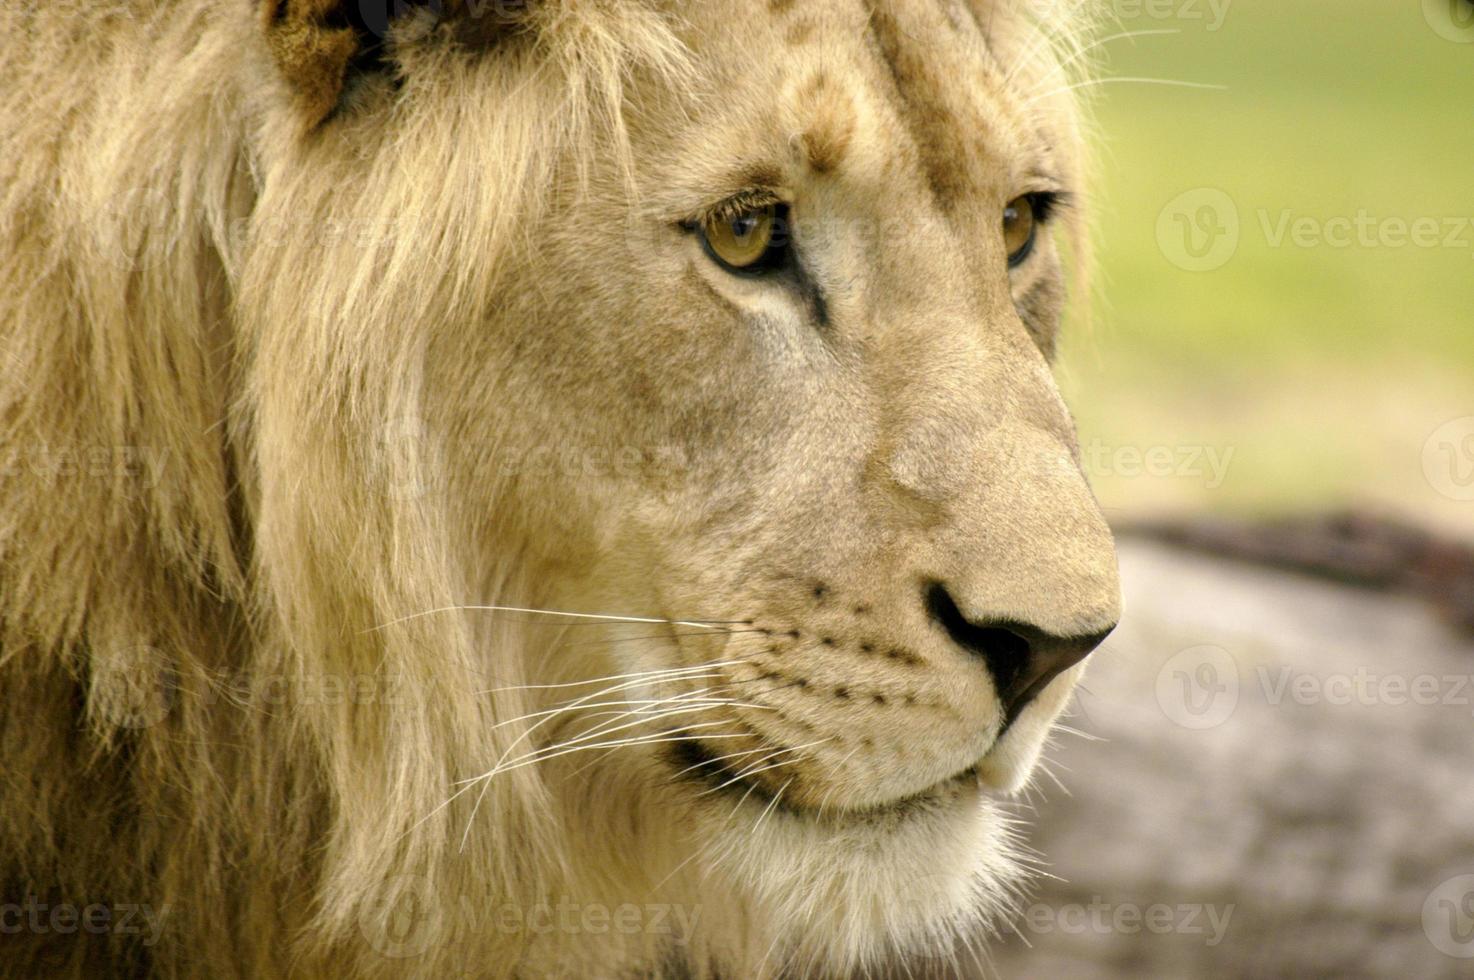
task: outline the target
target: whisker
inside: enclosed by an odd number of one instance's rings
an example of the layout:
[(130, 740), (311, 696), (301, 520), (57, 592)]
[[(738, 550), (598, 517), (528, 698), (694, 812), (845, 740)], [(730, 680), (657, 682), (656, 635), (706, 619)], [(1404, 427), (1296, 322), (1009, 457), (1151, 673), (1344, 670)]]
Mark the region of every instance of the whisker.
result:
[(491, 780), (487, 779), (483, 784), (470, 813), (468, 817), (462, 834), (459, 851), (463, 853), (467, 843), (481, 805), (492, 784)]
[[(506, 762), (517, 747), (529, 740), (537, 729), (575, 708), (581, 709), (588, 706), (581, 701), (588, 701), (587, 696), (585, 699), (579, 699), (579, 703), (574, 704), (558, 709), (553, 712), (548, 713), (547, 717), (528, 728), (515, 738), (503, 753), (491, 769), (497, 769)], [(627, 712), (616, 713), (616, 718), (626, 718), (634, 713), (634, 709)], [(675, 696), (664, 700), (677, 701), (685, 696)], [(594, 734), (600, 734), (600, 727), (596, 724)], [(725, 701), (715, 701), (716, 704), (725, 704)], [(534, 749), (534, 753), (541, 752), (539, 749)], [(598, 694), (591, 694), (588, 697), (594, 697)], [(643, 722), (635, 722), (635, 724), (643, 724)], [(608, 731), (606, 726), (603, 731)], [(588, 738), (587, 733), (583, 737)]]
[[(675, 773), (673, 778), (677, 778), (697, 768), (711, 763), (767, 751), (767, 747), (763, 746), (758, 748), (740, 751), (721, 756), (690, 766)], [(760, 677), (742, 681), (737, 681), (719, 686), (713, 690), (729, 690), (739, 685), (754, 683), (766, 679)], [(570, 773), (565, 779), (575, 777), (591, 766), (596, 764), (610, 753), (605, 753), (605, 755), (589, 762)], [(588, 717), (606, 717), (616, 714), (615, 712), (601, 712)], [(793, 685), (783, 685), (762, 693), (772, 693), (770, 691)], [(730, 701), (734, 705), (744, 705), (746, 702)], [(764, 709), (773, 710), (770, 705), (758, 705)]]
[(1023, 104), (1026, 107), (1044, 99), (1067, 92), (1085, 88), (1116, 84), (1138, 84), (1159, 85), (1204, 90), (1226, 91), (1229, 86), (1218, 84), (1194, 82), (1182, 80), (1147, 77), (1132, 77), (1119, 76), (1103, 78), (1091, 79), (1066, 85), (1032, 97)]
[[(664, 733), (654, 736), (642, 736), (572, 748), (539, 758), (525, 757), (513, 761), (512, 765), (497, 768), (479, 776), (460, 781), (463, 785), (449, 798), (416, 823), (415, 828), (448, 806), (461, 796), (475, 788), (478, 782), (483, 785), (463, 833), (460, 848), (464, 850), (476, 815), (493, 778), (497, 775), (574, 752), (681, 741), (685, 740), (688, 736)], [(741, 734), (729, 735), (715, 734), (702, 737), (712, 739), (747, 737)], [(683, 730), (723, 724), (723, 722), (690, 724)]]
[[(647, 699), (632, 699), (626, 698), (609, 701), (589, 701), (588, 698), (597, 697), (604, 694), (615, 693), (619, 690), (642, 685), (642, 681), (625, 684), (599, 691), (570, 703), (504, 720), (491, 726), (494, 729), (533, 719), (566, 714), (581, 709), (588, 709), (663, 703), (671, 698)], [(709, 692), (719, 689), (714, 687), (704, 687), (694, 691), (672, 696), (672, 698), (687, 697)], [(680, 679), (698, 680), (723, 676), (719, 674), (686, 675)]]
[(749, 834), (755, 835), (760, 828), (763, 822), (775, 808), (780, 800), (783, 794), (791, 785), (795, 777), (791, 777), (773, 796), (768, 805), (759, 816), (749, 831)]
[[(1164, 28), (1135, 31), (1126, 31), (1098, 39), (1089, 44), (1073, 50), (1068, 57), (1057, 62), (1040, 80), (1048, 78), (1075, 63), (1091, 51), (1118, 40), (1150, 36), (1177, 35), (1183, 33), (1181, 29)], [(1020, 58), (1005, 78), (1005, 82), (1011, 82), (1037, 51), (1037, 46)]]
[[(503, 762), (515, 747), (531, 737), (537, 729), (563, 714), (584, 706), (593, 699), (604, 695), (644, 684), (644, 680), (628, 682), (588, 694), (558, 708), (531, 726), (509, 745), (498, 763)], [(684, 695), (675, 695), (678, 699)]]
[(1062, 39), (1063, 35), (1061, 31), (1051, 31), (1035, 24), (1036, 28), (1036, 38), (1021, 54), (1016, 57), (1016, 66), (1005, 78), (1005, 82), (1012, 81), (1015, 73), (1024, 65), (1031, 63), (1036, 55), (1045, 47)]
[[(593, 699), (615, 691), (638, 685), (641, 681), (634, 681), (593, 692), (551, 711), (524, 716), (520, 720), (545, 715), (531, 726), (509, 745), (494, 765), (488, 776), (503, 770), (516, 747), (530, 738), (538, 728), (569, 712), (604, 705), (588, 703)], [(586, 740), (658, 720), (662, 717), (682, 712), (653, 713), (651, 717), (639, 719), (621, 726), (610, 727), (612, 722), (629, 715), (650, 713), (647, 709), (617, 714), (607, 722), (573, 740), (554, 744), (564, 746), (579, 745)], [(776, 710), (771, 706), (728, 699), (720, 700), (709, 699), (699, 704), (699, 708), (713, 708), (723, 706), (750, 707), (763, 710)], [(719, 686), (715, 688), (702, 689), (694, 694), (687, 692), (655, 703), (689, 702), (699, 695), (731, 686)], [(519, 757), (512, 764), (536, 761), (540, 753), (546, 753), (549, 749), (543, 748)], [(695, 668), (681, 668), (673, 673), (704, 669), (705, 665)], [(588, 749), (595, 746), (581, 746)]]
[(774, 758), (780, 755), (796, 753), (805, 748), (831, 740), (833, 736), (813, 742), (789, 746), (781, 746), (767, 757), (747, 763), (735, 773), (736, 778), (741, 779), (758, 771), (762, 771), (760, 767), (769, 759)]
[[(666, 875), (656, 885), (652, 891), (658, 893), (661, 888), (683, 868), (688, 864), (708, 854), (720, 838), (720, 834), (725, 831), (740, 810), (741, 805), (751, 793), (755, 787), (750, 787), (739, 801), (707, 843), (699, 847), (679, 863)], [(703, 882), (706, 877), (704, 873), (702, 877)]]
[[(759, 765), (781, 753), (796, 752), (802, 749), (815, 747), (833, 741), (834, 736), (824, 738), (793, 746), (789, 746), (773, 750), (766, 746), (754, 749), (737, 752), (707, 760), (682, 770), (676, 774), (677, 777), (691, 771), (726, 759), (763, 752), (768, 754), (750, 765)], [(745, 777), (747, 771), (739, 771), (736, 775), (737, 780)]]
[(609, 622), (677, 625), (717, 631), (724, 630), (727, 625), (749, 625), (750, 621), (729, 620), (725, 621), (715, 620), (708, 621), (674, 620), (656, 617), (626, 616), (607, 614), (598, 614), (498, 605), (452, 605), (418, 612), (374, 626), (362, 632), (375, 632), (399, 624), (428, 616), (457, 611), (475, 611), (502, 612), (562, 617)]
[[(773, 711), (779, 710), (771, 705), (720, 697), (719, 692), (732, 690), (738, 685), (758, 682), (766, 678), (759, 677), (699, 689), (695, 691), (679, 693), (663, 699), (624, 700), (608, 702), (591, 702), (589, 699), (637, 685), (635, 681), (595, 692), (561, 706), (499, 723), (495, 727), (536, 717), (543, 718), (521, 735), (504, 753), (501, 762), (505, 760), (513, 748), (532, 735), (535, 730), (562, 714), (594, 708), (617, 707), (633, 704), (640, 704), (650, 706), (674, 703), (742, 707)], [(649, 707), (620, 712), (600, 712), (593, 717), (621, 717), (649, 713)], [(757, 694), (768, 694), (794, 685), (779, 685)], [(690, 679), (701, 679), (715, 675), (695, 675)], [(600, 733), (596, 730), (583, 736)]]
[[(540, 749), (513, 760), (511, 764), (504, 767), (506, 753), (491, 772), (463, 782), (485, 781), (474, 805), (461, 841), (461, 851), (465, 847), (474, 820), (494, 775), (545, 759), (556, 757), (568, 753), (559, 751), (548, 754), (548, 749)], [(603, 736), (630, 727), (682, 713), (678, 711), (656, 712), (651, 718), (612, 728), (596, 726), (596, 730), (588, 732), (576, 739), (556, 744), (550, 748), (563, 749), (577, 745), (569, 751), (586, 751), (608, 746), (618, 747), (622, 744), (651, 744), (637, 739), (626, 743), (596, 743), (592, 745), (578, 745), (582, 741)], [(643, 704), (652, 706), (664, 704), (674, 700), (679, 701), (684, 705), (694, 703), (681, 699), (694, 697), (692, 693), (669, 699), (634, 702), (610, 702), (621, 704)], [(716, 707), (739, 703), (724, 699), (720, 700), (697, 700), (693, 702), (699, 707)], [(646, 713), (650, 708), (642, 708), (615, 714), (615, 718)], [(589, 705), (596, 708), (601, 705)]]
[(779, 749), (760, 759), (736, 773), (733, 777), (699, 795), (704, 796), (719, 791), (737, 782), (747, 779), (756, 774), (792, 764), (800, 760), (796, 757), (784, 759), (764, 765), (767, 761), (781, 755), (796, 753), (801, 749), (832, 740), (832, 737), (815, 743)]
[[(719, 696), (708, 696), (714, 689), (701, 689), (675, 699), (643, 699), (596, 702), (581, 707), (577, 717), (580, 722), (600, 718), (620, 718), (645, 715), (660, 715), (662, 706), (674, 703), (684, 706), (697, 705), (729, 705), (737, 703)], [(563, 714), (567, 709), (556, 709), (543, 714)], [(585, 727), (584, 732), (592, 731)], [(608, 710), (595, 710), (591, 709), (612, 709)]]
[[(511, 764), (473, 778), (472, 785), (476, 781), (487, 780), (504, 773), (578, 752), (637, 745), (660, 744), (687, 740), (688, 735), (656, 735), (634, 736), (630, 738), (569, 747), (559, 747), (559, 751), (546, 754), (534, 754), (514, 760)], [(690, 724), (685, 729), (692, 729), (726, 724), (725, 721)], [(703, 736), (712, 739), (741, 738), (749, 736), (738, 734), (722, 734)]]
[[(697, 852), (706, 865), (698, 880), (698, 885), (704, 887), (712, 871), (728, 857), (746, 835), (732, 839), (724, 847), (719, 836), (715, 836)], [(741, 810), (747, 800), (756, 789), (756, 784), (752, 784), (734, 804), (722, 826), (723, 831)]]
[(822, 817), (833, 795), (839, 787), (837, 783), (833, 782), (834, 778), (838, 773), (839, 769), (846, 763), (863, 747), (858, 744), (854, 749), (831, 765), (828, 770), (828, 777), (833, 784), (821, 800), (817, 810), (818, 816)]
[[(507, 762), (504, 755), (487, 775), (494, 775), (508, 767), (545, 758), (553, 758), (563, 753), (555, 750), (571, 749), (578, 750), (599, 746), (596, 741), (591, 747), (582, 743), (616, 732), (685, 714), (729, 706), (729, 702), (717, 701), (655, 714), (616, 726), (607, 726), (572, 739), (534, 750)], [(724, 724), (728, 722), (712, 722), (707, 725)], [(470, 777), (474, 780), (484, 777)]]
[(728, 759), (770, 751), (769, 747), (765, 745), (757, 748), (740, 751), (704, 760), (680, 770), (673, 775), (672, 779), (676, 779), (693, 771)]
[[(645, 634), (636, 636), (614, 637), (597, 640), (589, 640), (562, 645), (567, 649), (651, 640), (710, 635), (710, 632), (686, 631), (688, 632), (670, 632), (659, 634)], [(725, 635), (732, 636), (759, 633), (763, 631), (758, 629), (727, 629), (720, 631)]]
[[(564, 781), (577, 776), (592, 766), (596, 765), (613, 753), (617, 748), (607, 751), (589, 762), (582, 765), (564, 777)], [(717, 759), (723, 759), (732, 756), (751, 754), (765, 750), (760, 748), (730, 754), (730, 756), (722, 756)], [(676, 776), (683, 775), (695, 766), (679, 771)]]
[(724, 666), (747, 665), (750, 661), (742, 659), (736, 660), (710, 662), (690, 667), (674, 668), (665, 668), (649, 671), (627, 673), (564, 683), (517, 685), (485, 689), (476, 693), (485, 694), (525, 690), (549, 690), (583, 686), (606, 681), (674, 677), (678, 677), (688, 672), (706, 670)]

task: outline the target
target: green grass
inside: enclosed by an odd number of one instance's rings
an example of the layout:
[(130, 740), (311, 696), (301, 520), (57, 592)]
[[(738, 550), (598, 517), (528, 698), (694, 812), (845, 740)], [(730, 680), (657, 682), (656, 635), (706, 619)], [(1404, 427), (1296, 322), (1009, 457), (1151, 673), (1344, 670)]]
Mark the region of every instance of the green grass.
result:
[[(1070, 336), (1061, 371), (1087, 443), (1234, 448), (1229, 480), (1211, 490), (1191, 478), (1096, 474), (1102, 497), (1109, 507), (1275, 510), (1367, 500), (1433, 519), (1474, 523), (1474, 506), (1434, 494), (1421, 472), (1422, 447), (1433, 430), (1451, 418), (1474, 414), (1474, 179), (1474, 45), (1446, 41), (1430, 27), (1418, 3), (1380, 0), (1234, 0), (1217, 32), (1196, 20), (1127, 16), (1120, 30), (1178, 30), (1109, 44), (1107, 75), (1162, 78), (1225, 86), (1221, 91), (1126, 83), (1102, 85), (1096, 114), (1103, 141), (1097, 189), (1101, 306), (1095, 331)], [(1158, 216), (1180, 194), (1205, 187), (1227, 193), (1242, 223), (1238, 250), (1220, 269), (1187, 272), (1169, 259), (1180, 247), (1158, 242)], [(1435, 219), (1441, 240), (1435, 247), (1393, 246), (1378, 223), (1372, 244), (1274, 244), (1267, 233), (1285, 218), (1355, 219), (1363, 213), (1376, 222)]]

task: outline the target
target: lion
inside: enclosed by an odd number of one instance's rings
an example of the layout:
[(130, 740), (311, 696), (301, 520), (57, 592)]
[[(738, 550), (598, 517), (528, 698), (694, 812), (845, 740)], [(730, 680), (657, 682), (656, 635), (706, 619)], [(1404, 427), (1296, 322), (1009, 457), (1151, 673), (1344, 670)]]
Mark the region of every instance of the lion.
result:
[(1013, 0), (492, 0), (380, 5), (321, 0), (99, 0), (81, 6), (4, 2), (0, 110), (0, 642), (0, 920), (4, 975), (208, 977), (851, 977), (957, 957), (1008, 912), (1028, 877), (1008, 799), (1025, 786), (1087, 660), (1120, 616), (1115, 555), (1051, 369), (1064, 301), (1085, 261), (1085, 158), (1076, 78), (1089, 28), (1071, 6)]

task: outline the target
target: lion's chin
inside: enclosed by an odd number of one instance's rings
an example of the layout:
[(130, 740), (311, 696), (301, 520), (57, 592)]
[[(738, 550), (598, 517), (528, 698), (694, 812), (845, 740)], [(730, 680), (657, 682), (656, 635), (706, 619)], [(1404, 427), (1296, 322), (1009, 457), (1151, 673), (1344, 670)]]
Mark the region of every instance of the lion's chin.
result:
[(1025, 873), (1016, 859), (1016, 839), (1011, 821), (971, 771), (952, 777), (928, 791), (885, 806), (856, 811), (781, 806), (743, 791), (734, 798), (723, 793), (696, 797), (698, 824), (712, 839), (706, 883), (745, 898), (749, 912), (767, 923), (767, 933), (798, 975), (847, 976), (888, 963), (950, 955), (959, 936), (976, 935), (1014, 905)]
[[(570, 820), (583, 828), (573, 869), (598, 868), (599, 875), (575, 886), (589, 893), (608, 893), (608, 903), (661, 903), (684, 910), (694, 927), (677, 945), (653, 936), (650, 956), (690, 958), (692, 975), (854, 977), (954, 953), (959, 936), (974, 941), (1016, 907), (1025, 878), (1013, 818), (974, 775), (959, 773), (928, 791), (883, 807), (847, 811), (807, 806), (784, 806), (753, 788), (716, 790), (710, 781), (691, 779), (667, 743), (552, 782)], [(571, 773), (586, 763), (561, 760)]]

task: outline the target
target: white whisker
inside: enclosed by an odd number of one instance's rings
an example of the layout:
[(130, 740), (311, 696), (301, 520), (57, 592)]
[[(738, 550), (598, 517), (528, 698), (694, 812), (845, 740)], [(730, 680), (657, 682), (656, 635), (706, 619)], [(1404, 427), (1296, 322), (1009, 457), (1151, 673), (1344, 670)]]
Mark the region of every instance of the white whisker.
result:
[[(709, 636), (711, 632), (681, 631), (670, 631), (665, 633), (643, 634), (632, 636), (611, 637), (563, 644), (564, 648), (573, 649), (592, 647), (604, 647), (650, 640), (664, 640), (674, 638), (678, 639), (693, 636)], [(732, 637), (762, 633), (760, 629), (737, 629), (729, 627), (719, 631), (723, 636)], [(572, 624), (576, 625), (599, 625), (597, 624)]]
[[(694, 861), (708, 854), (720, 838), (720, 834), (725, 831), (740, 810), (741, 805), (751, 793), (755, 787), (750, 787), (747, 792), (727, 816), (717, 831), (706, 844), (700, 846), (678, 864), (658, 882), (652, 891), (656, 893), (684, 867)], [(703, 873), (702, 880), (706, 877)]]
[(701, 768), (729, 759), (743, 756), (747, 756), (770, 751), (769, 746), (759, 746), (761, 747), (736, 752), (704, 760), (679, 771), (675, 773), (673, 778), (679, 778), (696, 769)]
[(838, 783), (834, 782), (834, 778), (838, 773), (839, 769), (857, 753), (861, 747), (857, 745), (854, 749), (831, 765), (828, 770), (828, 777), (831, 781), (831, 786), (829, 790), (821, 800), (818, 809), (818, 815), (822, 817), (833, 795), (839, 787)]
[(719, 791), (735, 783), (746, 780), (753, 775), (798, 762), (798, 758), (787, 758), (765, 765), (761, 764), (777, 756), (797, 752), (799, 747), (792, 747), (777, 750), (751, 764), (727, 780), (699, 795), (705, 796)]
[[(588, 701), (581, 699), (576, 703), (572, 703), (531, 713), (496, 723), (490, 727), (494, 729), (532, 719), (565, 714), (576, 710), (580, 712), (585, 709), (660, 704), (676, 698), (693, 697), (723, 688), (725, 684), (717, 687), (707, 687), (667, 698), (651, 699), (633, 699), (625, 698), (609, 701)], [(722, 676), (718, 674), (704, 674), (700, 675), (690, 675), (689, 679), (703, 679)], [(615, 693), (615, 689), (609, 689), (590, 696), (608, 693)], [(619, 687), (637, 686), (639, 682)]]
[(795, 777), (791, 777), (773, 796), (768, 805), (759, 816), (748, 833), (754, 836), (759, 831), (763, 822), (777, 806), (783, 794), (792, 783)]
[[(448, 799), (415, 824), (416, 827), (480, 783), (482, 787), (462, 835), (460, 847), (463, 852), (479, 808), (495, 776), (534, 764), (576, 752), (683, 741), (688, 737), (684, 734), (674, 735), (660, 733), (576, 747), (543, 755), (533, 753), (515, 760), (510, 765), (498, 767), (479, 776), (459, 781), (463, 785)], [(682, 731), (724, 724), (724, 722), (696, 723), (683, 727)], [(708, 739), (716, 739), (746, 737), (739, 734), (730, 735), (717, 734), (702, 736)]]
[(1061, 32), (1039, 29), (1035, 40), (1019, 55), (1015, 59), (1016, 66), (1004, 78), (1005, 83), (1011, 82), (1017, 72), (1025, 65), (1032, 63), (1036, 55), (1047, 46), (1061, 40), (1063, 36)]
[[(606, 735), (684, 714), (731, 706), (736, 702), (722, 701), (708, 701), (692, 706), (685, 705), (675, 710), (654, 713), (620, 725), (605, 725), (571, 739), (540, 748), (511, 760), (513, 765), (526, 761), (535, 761), (539, 757), (554, 750), (577, 746), (588, 748), (583, 743)], [(509, 750), (486, 775), (492, 775), (503, 770), (508, 763), (507, 757)], [(617, 717), (626, 717), (636, 712), (624, 712)], [(550, 759), (560, 753), (544, 756)], [(722, 724), (726, 722), (713, 722), (712, 724)], [(470, 777), (474, 780), (484, 777)]]
[[(560, 747), (560, 751), (512, 760), (512, 764), (475, 777), (475, 781), (488, 780), (504, 773), (578, 752), (600, 750), (605, 748), (669, 743), (685, 741), (689, 737), (683, 734), (673, 735), (667, 734), (647, 735), (571, 747)], [(699, 723), (683, 726), (682, 731), (727, 724), (719, 722)], [(710, 739), (743, 738), (745, 733), (708, 735), (703, 737)]]
[(1219, 84), (1203, 83), (1180, 80), (1148, 77), (1127, 77), (1121, 76), (1087, 80), (1060, 87), (1032, 97), (1024, 103), (1025, 107), (1047, 98), (1067, 92), (1085, 88), (1116, 84), (1138, 84), (1159, 85), (1204, 90), (1227, 90), (1227, 86)]
[(691, 671), (701, 671), (724, 666), (747, 665), (750, 661), (743, 659), (735, 660), (710, 662), (694, 666), (677, 668), (666, 668), (650, 671), (619, 674), (579, 681), (551, 684), (516, 685), (482, 690), (479, 694), (487, 694), (523, 690), (550, 690), (584, 686), (596, 683), (634, 679), (677, 677)]
[[(611, 693), (645, 684), (644, 679), (618, 685), (580, 697), (548, 714), (519, 735), (506, 749), (497, 764), (500, 765), (517, 746), (528, 739), (542, 726), (568, 712), (587, 706), (592, 699)], [(691, 695), (675, 695), (673, 699), (678, 699)], [(524, 716), (523, 720), (534, 716)]]
[[(1152, 36), (1177, 35), (1183, 33), (1181, 29), (1164, 28), (1135, 31), (1126, 31), (1098, 39), (1073, 51), (1068, 57), (1057, 62), (1039, 81), (1048, 78), (1072, 65), (1093, 50), (1118, 40)], [(1017, 74), (1028, 62), (1028, 58), (1038, 50), (1034, 49), (1021, 58), (1005, 78), (1005, 82), (1011, 82)]]
[(673, 620), (664, 618), (599, 614), (498, 605), (453, 605), (427, 610), (412, 614), (374, 626), (363, 632), (375, 632), (399, 624), (428, 616), (457, 611), (489, 611), (565, 617), (577, 619), (624, 623), (663, 624), (683, 626), (715, 631), (725, 631), (728, 625), (742, 625), (746, 621), (705, 621)]

